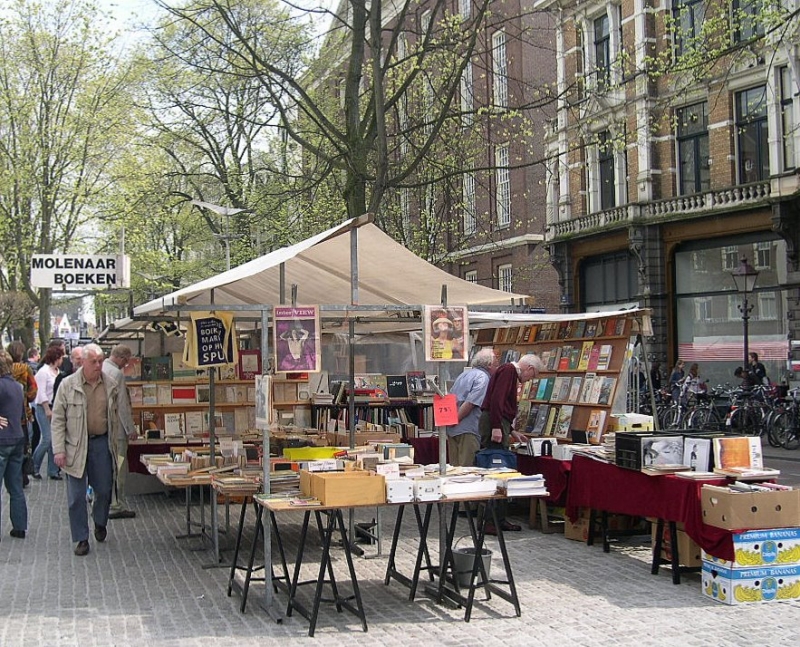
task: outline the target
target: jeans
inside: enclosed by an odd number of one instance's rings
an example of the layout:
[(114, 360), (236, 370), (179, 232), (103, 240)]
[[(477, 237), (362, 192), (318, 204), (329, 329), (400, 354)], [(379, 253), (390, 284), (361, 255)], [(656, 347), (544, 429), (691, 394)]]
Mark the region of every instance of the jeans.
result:
[(9, 493), (10, 505), (10, 519), (14, 530), (27, 531), (27, 506), (22, 484), (22, 468), (24, 452), (24, 440), (20, 440), (17, 444), (0, 444), (0, 479), (4, 481), (6, 489)]
[(55, 464), (52, 443), (50, 419), (46, 415), (43, 405), (37, 405), (35, 412), (36, 419), (40, 430), (40, 440), (33, 454), (34, 474), (39, 474), (45, 453), (47, 453), (48, 459), (48, 476), (58, 476), (59, 470)]
[(94, 493), (94, 501), (92, 507), (92, 515), (95, 527), (107, 525), (113, 484), (113, 469), (112, 458), (108, 444), (108, 436), (89, 436), (86, 467), (81, 477), (67, 476), (67, 491), (71, 536), (74, 543), (89, 539), (87, 491), (87, 483), (92, 486)]
[(112, 497), (111, 510), (117, 512), (128, 509), (126, 498), (126, 486), (128, 471), (128, 461), (127, 457), (128, 443), (128, 437), (121, 431), (121, 437), (115, 441), (114, 445), (116, 452), (117, 469), (116, 476), (116, 481), (112, 493)]

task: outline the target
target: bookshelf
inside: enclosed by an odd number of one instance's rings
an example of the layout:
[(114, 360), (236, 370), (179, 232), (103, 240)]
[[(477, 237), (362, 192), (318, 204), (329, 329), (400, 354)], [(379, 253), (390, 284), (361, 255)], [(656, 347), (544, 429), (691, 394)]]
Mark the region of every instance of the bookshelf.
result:
[(545, 366), (539, 377), (524, 384), (519, 395), (519, 414), (516, 424), (518, 430), (536, 436), (547, 436), (566, 441), (573, 440), (572, 430), (586, 431), (590, 442), (599, 442), (609, 422), (611, 409), (621, 385), (620, 376), (625, 368), (627, 349), (632, 331), (633, 318), (622, 315), (608, 317), (537, 323), (501, 328), (478, 330), (475, 346), (492, 346), (503, 361), (515, 361), (524, 354), (533, 352), (540, 356)]

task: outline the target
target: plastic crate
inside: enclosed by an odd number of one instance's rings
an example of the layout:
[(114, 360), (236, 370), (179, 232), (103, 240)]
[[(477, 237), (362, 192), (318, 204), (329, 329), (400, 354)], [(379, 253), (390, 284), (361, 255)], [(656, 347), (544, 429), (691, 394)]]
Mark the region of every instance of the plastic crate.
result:
[(672, 436), (682, 437), (684, 432), (666, 431), (650, 431), (646, 432), (615, 432), (615, 464), (620, 467), (635, 470), (641, 470), (643, 466), (642, 461), (643, 456), (642, 445), (643, 439), (655, 437)]

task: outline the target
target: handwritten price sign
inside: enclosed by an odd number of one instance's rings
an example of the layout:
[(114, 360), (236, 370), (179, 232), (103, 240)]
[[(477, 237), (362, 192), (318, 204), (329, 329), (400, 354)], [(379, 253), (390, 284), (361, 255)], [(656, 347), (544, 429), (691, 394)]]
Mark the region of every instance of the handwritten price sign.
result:
[(456, 398), (454, 394), (450, 394), (445, 396), (434, 395), (433, 403), (434, 423), (437, 426), (449, 426), (458, 424), (458, 415)]

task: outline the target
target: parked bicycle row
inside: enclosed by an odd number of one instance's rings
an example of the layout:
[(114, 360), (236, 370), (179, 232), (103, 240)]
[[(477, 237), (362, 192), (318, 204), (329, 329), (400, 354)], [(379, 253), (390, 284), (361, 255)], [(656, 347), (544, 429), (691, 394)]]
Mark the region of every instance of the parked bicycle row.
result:
[[(733, 386), (727, 384), (709, 388), (704, 384), (702, 388), (691, 389), (691, 381), (688, 377), (676, 385), (680, 388), (671, 390), (663, 389), (655, 391), (655, 407), (660, 429), (667, 430), (689, 429), (721, 432), (734, 435), (766, 436), (771, 446), (789, 449), (800, 448), (800, 389), (783, 392), (773, 385)], [(640, 412), (652, 415), (652, 406), (648, 394), (640, 399)]]

